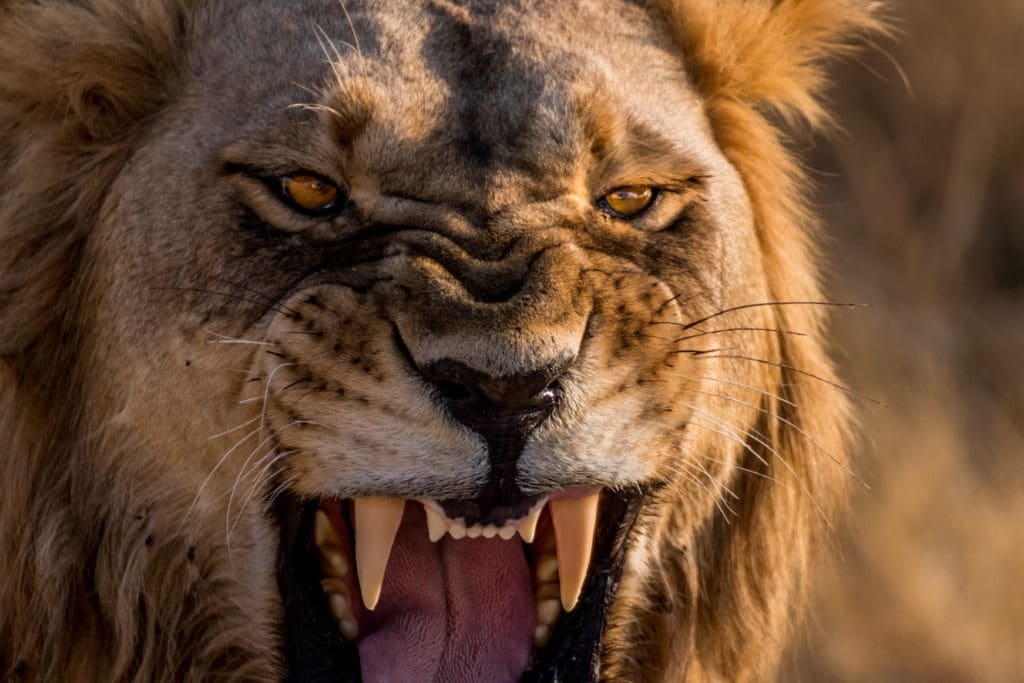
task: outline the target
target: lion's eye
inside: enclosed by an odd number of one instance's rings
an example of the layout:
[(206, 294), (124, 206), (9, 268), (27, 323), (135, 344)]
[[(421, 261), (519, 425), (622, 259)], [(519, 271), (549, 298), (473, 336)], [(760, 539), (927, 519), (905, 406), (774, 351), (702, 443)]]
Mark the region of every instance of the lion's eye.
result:
[(308, 174), (296, 174), (280, 177), (281, 192), (294, 207), (306, 213), (319, 214), (331, 211), (339, 206), (341, 192), (337, 186), (319, 177)]
[(653, 187), (636, 185), (617, 188), (602, 197), (600, 203), (605, 210), (619, 218), (633, 218), (641, 213), (651, 205), (656, 195)]

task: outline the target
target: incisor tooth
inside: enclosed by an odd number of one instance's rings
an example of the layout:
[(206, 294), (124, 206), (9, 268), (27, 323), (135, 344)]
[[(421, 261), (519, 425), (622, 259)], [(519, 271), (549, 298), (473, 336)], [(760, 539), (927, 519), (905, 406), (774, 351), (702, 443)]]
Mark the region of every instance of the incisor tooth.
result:
[(555, 533), (562, 606), (569, 613), (576, 606), (589, 566), (598, 511), (599, 492), (594, 492), (577, 498), (564, 498), (550, 501), (551, 517)]
[(463, 522), (459, 521), (456, 521), (451, 523), (448, 530), (453, 539), (463, 539), (467, 534), (467, 530)]
[(527, 543), (532, 543), (534, 539), (539, 519), (544, 506), (539, 504), (526, 516), (520, 524), (518, 530), (523, 540)]
[(497, 527), (494, 525), (487, 525), (483, 527), (482, 534), (484, 538), (489, 539), (493, 538), (497, 535), (498, 531)]
[(387, 497), (366, 497), (354, 499), (355, 550), (357, 572), (363, 602), (367, 609), (373, 610), (379, 599), (388, 560), (395, 536), (401, 523), (405, 503), (404, 499)]
[(483, 531), (483, 527), (479, 524), (467, 527), (466, 532), (467, 537), (472, 538), (477, 538), (481, 535)]
[(425, 505), (424, 506), (430, 542), (437, 542), (444, 536), (448, 529), (448, 525), (443, 516), (433, 509)]
[(499, 537), (504, 540), (509, 540), (516, 534), (517, 527), (511, 525), (507, 525), (503, 527), (498, 531)]

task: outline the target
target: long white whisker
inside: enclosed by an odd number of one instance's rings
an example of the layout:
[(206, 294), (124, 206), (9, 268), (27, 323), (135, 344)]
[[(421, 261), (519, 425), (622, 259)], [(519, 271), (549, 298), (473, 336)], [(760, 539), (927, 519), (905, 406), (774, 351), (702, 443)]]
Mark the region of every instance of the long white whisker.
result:
[(258, 427), (247, 434), (240, 439), (225, 452), (210, 471), (198, 489), (196, 494), (182, 519), (182, 524), (188, 518), (206, 487), (216, 472), (230, 456), (240, 445), (260, 432), (260, 428)]
[(208, 440), (214, 440), (218, 438), (222, 437), (239, 430), (250, 424), (257, 421), (259, 417), (254, 417), (233, 428), (223, 431), (208, 437)]

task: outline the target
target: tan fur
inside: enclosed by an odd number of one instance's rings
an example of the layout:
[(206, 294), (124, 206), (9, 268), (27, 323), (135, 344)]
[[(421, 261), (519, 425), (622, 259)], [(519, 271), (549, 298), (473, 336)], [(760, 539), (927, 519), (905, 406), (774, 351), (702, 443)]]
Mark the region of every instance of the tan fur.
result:
[[(0, 678), (35, 680), (205, 680), (224, 674), (247, 680), (275, 680), (281, 672), (274, 530), (259, 505), (282, 480), (306, 495), (403, 492), (412, 473), (463, 469), (438, 492), (469, 496), (482, 468), (479, 450), (414, 384), (389, 342), (393, 320), (418, 360), (458, 353), (497, 373), (514, 371), (575, 343), (586, 321), (574, 304), (587, 300), (598, 332), (570, 386), (573, 410), (539, 435), (547, 446), (525, 451), (522, 468), (553, 480), (583, 471), (592, 485), (629, 485), (631, 473), (671, 482), (644, 508), (611, 617), (601, 676), (611, 680), (747, 681), (770, 676), (800, 605), (824, 522), (840, 509), (845, 488), (847, 411), (824, 341), (823, 306), (763, 306), (728, 314), (728, 326), (798, 331), (806, 336), (767, 332), (692, 340), (705, 348), (740, 344), (740, 350), (670, 365), (672, 349), (643, 335), (753, 302), (822, 302), (814, 221), (806, 210), (804, 173), (786, 147), (780, 123), (821, 125), (822, 60), (847, 51), (858, 32), (877, 29), (874, 3), (851, 0), (664, 0), (650, 9), (696, 88), (692, 95), (677, 84), (684, 129), (718, 155), (722, 189), (695, 200), (719, 212), (706, 219), (729, 237), (691, 243), (699, 271), (674, 289), (643, 273), (615, 274), (622, 260), (591, 254), (609, 245), (628, 252), (629, 234), (602, 234), (589, 241), (552, 228), (528, 232), (554, 215), (573, 225), (587, 220), (579, 190), (623, 170), (612, 162), (586, 170), (563, 160), (540, 158), (535, 173), (564, 178), (563, 196), (522, 199), (531, 179), (500, 169), (484, 184), (457, 159), (445, 157), (448, 104), (436, 75), (412, 54), (403, 74), (422, 88), (394, 87), (367, 57), (340, 55), (310, 110), (334, 132), (357, 140), (347, 152), (352, 196), (393, 221), (407, 220), (413, 207), (392, 201), (380, 187), (381, 170), (412, 156), (430, 160), (407, 174), (440, 201), (472, 207), (463, 213), (418, 208), (414, 216), (437, 235), (409, 240), (437, 257), (396, 265), (388, 275), (425, 298), (403, 302), (398, 288), (379, 295), (312, 286), (280, 302), (306, 317), (270, 316), (261, 341), (294, 361), (291, 368), (246, 347), (214, 347), (208, 342), (244, 333), (253, 311), (141, 284), (166, 251), (168, 270), (183, 277), (219, 267), (189, 242), (162, 242), (164, 230), (137, 242), (119, 225), (149, 226), (176, 207), (138, 199), (163, 184), (145, 145), (163, 111), (176, 105), (182, 122), (223, 102), (177, 102), (191, 75), (185, 43), (201, 10), (188, 0), (0, 3), (0, 478)], [(640, 172), (660, 157), (630, 141), (620, 114), (590, 93), (571, 93), (591, 136), (609, 159), (628, 159)], [(263, 399), (305, 381), (298, 364), (324, 381), (304, 390), (302, 421), (344, 420), (355, 427), (328, 440), (272, 408), (261, 411), (241, 369), (262, 378)], [(546, 47), (563, 44), (566, 23), (535, 20), (556, 33), (525, 30), (504, 14), (487, 31), (524, 31)], [(261, 430), (234, 453), (207, 437), (258, 419)], [(287, 456), (273, 481), (255, 473), (266, 466), (263, 422)], [(411, 446), (390, 453), (372, 439), (399, 422)], [(303, 331), (344, 342), (343, 363), (325, 360), (314, 337), (290, 334)], [(524, 271), (531, 275), (520, 298), (483, 306)], [(633, 438), (627, 460), (602, 441), (605, 430)], [(226, 215), (196, 215), (169, 228), (227, 225)], [(478, 236), (471, 219), (481, 214), (499, 228), (492, 243)], [(437, 2), (443, 20), (473, 26), (473, 15)], [(651, 30), (635, 9), (613, 6), (637, 30)], [(246, 184), (257, 213), (278, 211)], [(428, 467), (410, 455), (412, 448), (437, 451)], [(311, 292), (330, 304), (330, 315), (308, 302)], [(502, 231), (526, 236), (508, 251)]]

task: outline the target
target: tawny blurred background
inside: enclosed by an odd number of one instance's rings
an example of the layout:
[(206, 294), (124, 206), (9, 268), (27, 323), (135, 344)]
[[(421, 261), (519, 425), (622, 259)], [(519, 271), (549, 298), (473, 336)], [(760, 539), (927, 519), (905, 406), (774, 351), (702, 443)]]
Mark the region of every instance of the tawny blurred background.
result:
[(836, 315), (834, 332), (845, 380), (885, 406), (862, 402), (857, 471), (871, 489), (857, 484), (849, 527), (837, 533), (839, 558), (818, 580), (812, 610), (780, 677), (783, 682), (1024, 682), (1024, 0), (893, 0), (896, 35), (837, 70), (832, 99), (842, 131), (806, 151), (819, 186), (816, 199), (830, 229), (831, 295), (835, 301), (867, 303), (870, 307)]

